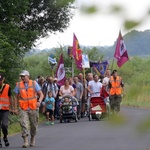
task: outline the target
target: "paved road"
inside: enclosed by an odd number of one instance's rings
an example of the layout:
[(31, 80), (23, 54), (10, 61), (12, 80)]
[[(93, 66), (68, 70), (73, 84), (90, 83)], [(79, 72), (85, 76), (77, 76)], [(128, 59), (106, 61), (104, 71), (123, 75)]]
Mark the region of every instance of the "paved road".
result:
[[(60, 124), (57, 120), (54, 126), (48, 125), (43, 124), (39, 126), (39, 130), (36, 139), (36, 146), (28, 149), (31, 150), (150, 150), (150, 133), (148, 132), (145, 134), (139, 134), (136, 129), (139, 124), (146, 118), (150, 115), (150, 110), (139, 109), (133, 108), (127, 108), (123, 107), (120, 113), (124, 115), (119, 119), (113, 118), (113, 121), (104, 120), (98, 121), (93, 120), (88, 122), (88, 118), (84, 118), (80, 120), (76, 123), (74, 122), (68, 123), (64, 123)], [(11, 146), (6, 149), (14, 150), (22, 150), (21, 145), (22, 147), (22, 141), (21, 134), (9, 137), (10, 142)], [(121, 122), (122, 124), (120, 125), (114, 122)]]

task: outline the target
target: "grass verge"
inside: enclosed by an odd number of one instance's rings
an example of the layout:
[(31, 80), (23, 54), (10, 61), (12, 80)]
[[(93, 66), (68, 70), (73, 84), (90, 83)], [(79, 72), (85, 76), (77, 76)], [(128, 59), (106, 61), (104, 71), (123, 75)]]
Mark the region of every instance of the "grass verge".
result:
[[(9, 128), (8, 126), (9, 130), (9, 135), (17, 134), (17, 133), (21, 132), (21, 129), (19, 121), (19, 117), (18, 116), (10, 115), (9, 118)], [(41, 124), (44, 120), (45, 122), (45, 116), (43, 114), (39, 114), (39, 124)]]

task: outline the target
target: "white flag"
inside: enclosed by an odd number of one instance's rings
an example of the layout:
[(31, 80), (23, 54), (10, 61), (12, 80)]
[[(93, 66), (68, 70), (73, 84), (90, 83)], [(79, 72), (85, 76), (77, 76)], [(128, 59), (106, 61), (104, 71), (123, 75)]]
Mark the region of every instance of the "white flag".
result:
[(88, 55), (84, 55), (86, 54), (82, 55), (82, 68), (90, 68)]

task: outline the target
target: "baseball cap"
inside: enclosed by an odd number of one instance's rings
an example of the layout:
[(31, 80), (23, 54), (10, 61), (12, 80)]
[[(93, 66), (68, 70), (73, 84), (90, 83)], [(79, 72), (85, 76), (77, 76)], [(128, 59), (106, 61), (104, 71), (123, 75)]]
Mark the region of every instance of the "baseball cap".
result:
[(117, 72), (117, 70), (113, 70), (112, 73), (112, 75)]
[(0, 80), (1, 82), (4, 78), (4, 76), (1, 72), (0, 74)]
[(27, 70), (23, 70), (20, 74), (20, 76), (27, 76), (25, 75), (30, 76), (29, 72)]

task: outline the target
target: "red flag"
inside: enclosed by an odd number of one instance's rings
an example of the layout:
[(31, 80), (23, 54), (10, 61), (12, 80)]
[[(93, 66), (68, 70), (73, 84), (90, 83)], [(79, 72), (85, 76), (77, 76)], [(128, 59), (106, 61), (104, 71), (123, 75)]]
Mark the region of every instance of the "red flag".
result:
[(56, 77), (58, 80), (58, 82), (57, 82), (59, 86), (65, 85), (64, 84), (64, 82), (66, 78), (65, 76), (65, 72), (64, 63), (63, 56), (61, 53), (60, 57), (60, 61), (59, 59), (58, 65), (56, 71)]
[(120, 30), (119, 35), (117, 41), (116, 49), (114, 55), (114, 56), (117, 60), (117, 64), (119, 68), (120, 67), (126, 62), (129, 60), (127, 50), (125, 45), (124, 42), (123, 38), (121, 34), (121, 32)]
[(73, 40), (73, 44), (72, 53), (76, 63), (77, 68), (80, 70), (82, 70), (82, 50), (80, 48), (78, 40), (75, 35), (74, 33)]

